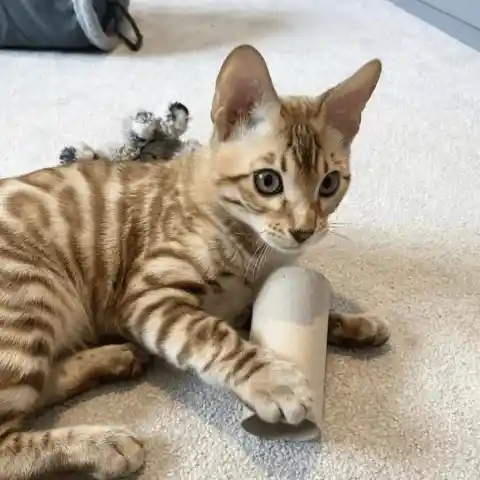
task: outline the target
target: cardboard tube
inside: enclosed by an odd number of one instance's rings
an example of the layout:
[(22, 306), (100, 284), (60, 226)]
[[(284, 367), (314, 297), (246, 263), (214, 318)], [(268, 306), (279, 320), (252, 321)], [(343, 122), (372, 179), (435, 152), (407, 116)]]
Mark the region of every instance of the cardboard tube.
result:
[(258, 293), (253, 307), (251, 331), (250, 336), (251, 340), (267, 348), (280, 356), (293, 362), (303, 371), (310, 383), (314, 396), (313, 421), (306, 420), (299, 425), (294, 426), (279, 422), (274, 424), (263, 421), (245, 406), (242, 426), (248, 433), (265, 439), (280, 440), (307, 441), (320, 437), (323, 419), (324, 389), (328, 327), (328, 317), (331, 299), (331, 286), (327, 279), (319, 272), (297, 266), (281, 267), (268, 277)]

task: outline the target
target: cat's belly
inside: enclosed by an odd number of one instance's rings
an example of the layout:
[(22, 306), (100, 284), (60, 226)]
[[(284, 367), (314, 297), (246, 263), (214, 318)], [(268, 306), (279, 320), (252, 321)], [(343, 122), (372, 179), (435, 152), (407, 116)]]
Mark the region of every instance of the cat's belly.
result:
[(205, 297), (202, 305), (204, 310), (212, 315), (221, 318), (229, 323), (233, 324), (236, 318), (252, 303), (253, 297), (253, 292), (252, 288), (244, 283), (238, 277), (232, 276), (222, 278), (218, 281), (218, 285), (210, 287), (208, 294)]

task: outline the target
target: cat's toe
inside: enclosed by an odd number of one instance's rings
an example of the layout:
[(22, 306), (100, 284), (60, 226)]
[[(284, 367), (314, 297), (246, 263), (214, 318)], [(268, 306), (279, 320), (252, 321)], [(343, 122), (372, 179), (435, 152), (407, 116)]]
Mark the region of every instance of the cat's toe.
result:
[(88, 445), (85, 452), (93, 468), (92, 474), (95, 479), (103, 480), (124, 477), (140, 470), (144, 463), (145, 453), (143, 445), (143, 441), (138, 438), (131, 432), (125, 428), (121, 427), (113, 427), (110, 429), (104, 428), (102, 431), (99, 427), (97, 432), (86, 438)]
[(313, 398), (313, 393), (306, 378), (300, 370), (291, 363), (281, 360), (272, 360), (255, 373), (247, 382), (243, 397), (246, 402), (262, 420), (271, 423), (282, 421), (293, 425), (297, 425), (307, 418), (312, 418)]
[(375, 315), (367, 314), (357, 314), (334, 312), (330, 312), (329, 318), (328, 335), (328, 342), (337, 345), (353, 347), (364, 346), (380, 346), (387, 342), (390, 337), (390, 329), (388, 323)]
[(374, 325), (372, 336), (372, 344), (376, 346), (380, 346), (384, 344), (389, 340), (390, 336), (390, 328), (388, 323), (384, 320), (380, 318), (375, 316), (369, 317), (370, 323)]

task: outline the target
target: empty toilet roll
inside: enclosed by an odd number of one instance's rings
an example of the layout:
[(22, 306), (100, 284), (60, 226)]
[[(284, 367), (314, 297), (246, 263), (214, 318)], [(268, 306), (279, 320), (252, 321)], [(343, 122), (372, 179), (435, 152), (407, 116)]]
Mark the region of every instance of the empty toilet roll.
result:
[(263, 421), (245, 406), (242, 427), (250, 434), (267, 439), (305, 441), (320, 437), (323, 418), (324, 392), (328, 327), (328, 317), (331, 299), (331, 284), (320, 272), (297, 266), (281, 267), (266, 279), (256, 298), (253, 308), (250, 339), (296, 364), (308, 378), (314, 395), (314, 421), (304, 421), (300, 425), (294, 426), (279, 422), (274, 424)]

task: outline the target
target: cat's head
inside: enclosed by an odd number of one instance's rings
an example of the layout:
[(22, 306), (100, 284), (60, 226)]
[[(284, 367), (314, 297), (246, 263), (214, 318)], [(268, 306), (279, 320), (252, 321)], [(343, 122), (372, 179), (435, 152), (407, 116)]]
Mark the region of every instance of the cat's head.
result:
[(283, 252), (298, 253), (306, 247), (315, 243), (325, 235), (328, 227), (328, 218), (337, 208), (343, 199), (351, 180), (349, 160), (351, 144), (359, 129), (362, 113), (375, 88), (381, 73), (381, 62), (373, 59), (340, 84), (315, 97), (279, 97), (274, 87), (265, 61), (259, 52), (251, 46), (243, 45), (234, 49), (224, 61), (217, 78), (211, 113), (214, 129), (211, 141), (216, 185), (220, 202), (233, 217), (251, 227), (270, 247)]

